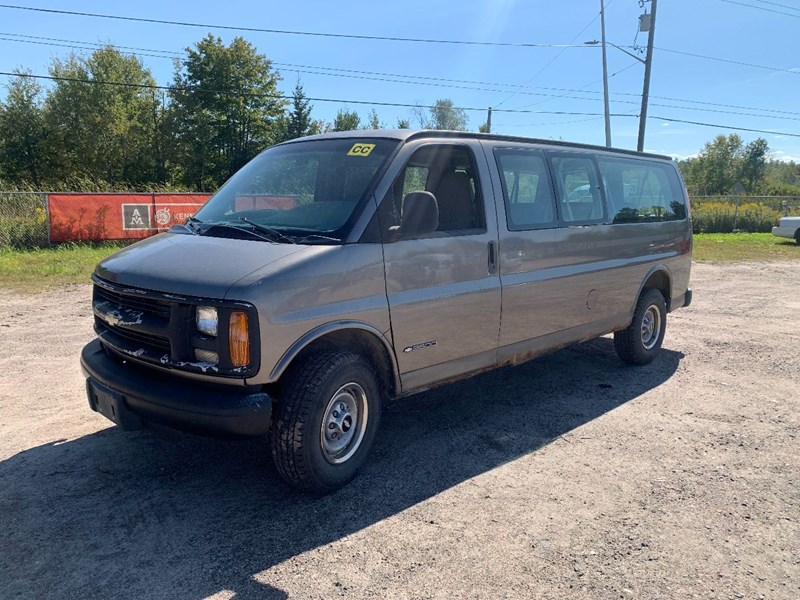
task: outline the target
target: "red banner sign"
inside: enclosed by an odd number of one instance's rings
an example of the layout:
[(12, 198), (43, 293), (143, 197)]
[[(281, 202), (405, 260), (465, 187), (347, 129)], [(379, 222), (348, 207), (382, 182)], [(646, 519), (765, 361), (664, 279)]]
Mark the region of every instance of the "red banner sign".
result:
[(209, 194), (67, 194), (48, 194), (48, 204), (50, 220), (50, 238), (52, 242), (79, 241), (131, 240), (146, 238), (183, 222), (197, 211), (209, 198)]

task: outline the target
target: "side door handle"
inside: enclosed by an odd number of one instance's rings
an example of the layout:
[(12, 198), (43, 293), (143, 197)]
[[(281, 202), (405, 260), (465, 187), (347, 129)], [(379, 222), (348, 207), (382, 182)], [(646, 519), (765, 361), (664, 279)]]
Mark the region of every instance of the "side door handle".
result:
[(488, 244), (488, 273), (493, 274), (497, 273), (498, 260), (497, 253), (497, 243), (494, 241), (490, 241)]

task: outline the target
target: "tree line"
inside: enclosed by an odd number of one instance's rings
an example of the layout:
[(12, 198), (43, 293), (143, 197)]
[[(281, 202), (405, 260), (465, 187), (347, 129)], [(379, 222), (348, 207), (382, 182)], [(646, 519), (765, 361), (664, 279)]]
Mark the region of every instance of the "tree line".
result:
[[(226, 46), (219, 37), (209, 35), (188, 49), (176, 63), (171, 86), (158, 87), (151, 73), (136, 56), (124, 54), (110, 45), (88, 54), (73, 54), (65, 59), (54, 59), (48, 69), (54, 84), (46, 89), (34, 78), (22, 71), (10, 81), (5, 101), (0, 104), (0, 188), (109, 190), (159, 188), (213, 191), (264, 148), (283, 141), (322, 132), (387, 127), (373, 108), (364, 118), (349, 108), (340, 109), (331, 123), (312, 117), (312, 106), (298, 80), (291, 96), (283, 96), (277, 87), (282, 77), (268, 58), (239, 36)], [(411, 112), (420, 127), (467, 130), (467, 115), (448, 99), (439, 99), (431, 109), (418, 108)], [(399, 119), (394, 127), (411, 128), (410, 119)]]
[(681, 171), (691, 195), (730, 195), (739, 183), (746, 193), (753, 195), (800, 195), (800, 164), (793, 161), (786, 162), (770, 159), (768, 142), (762, 137), (746, 144), (738, 134), (718, 136), (704, 145), (703, 149), (694, 157), (679, 161)]

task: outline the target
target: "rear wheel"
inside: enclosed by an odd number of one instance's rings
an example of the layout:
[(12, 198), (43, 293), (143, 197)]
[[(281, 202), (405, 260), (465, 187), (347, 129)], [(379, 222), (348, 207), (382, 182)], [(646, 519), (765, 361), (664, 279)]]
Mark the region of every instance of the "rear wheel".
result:
[(795, 234), (794, 238), (797, 245), (800, 246), (800, 229), (798, 229), (795, 233)]
[(277, 470), (284, 479), (295, 487), (319, 493), (330, 492), (348, 483), (365, 460), (376, 434), (380, 413), (380, 390), (371, 364), (359, 355), (347, 352), (325, 352), (308, 357), (290, 373), (279, 402), (272, 438), (272, 454)]
[(619, 357), (628, 364), (641, 365), (650, 363), (656, 356), (661, 347), (666, 329), (666, 306), (664, 298), (659, 290), (651, 288), (645, 288), (639, 298), (634, 314), (633, 320), (629, 327), (614, 334), (615, 349)]

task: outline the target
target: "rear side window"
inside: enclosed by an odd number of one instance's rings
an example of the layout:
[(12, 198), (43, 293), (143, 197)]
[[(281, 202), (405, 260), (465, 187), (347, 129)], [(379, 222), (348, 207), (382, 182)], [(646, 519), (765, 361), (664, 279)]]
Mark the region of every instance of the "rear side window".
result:
[(543, 155), (539, 152), (497, 149), (494, 154), (501, 174), (508, 229), (514, 231), (537, 229), (556, 226), (554, 202), (551, 184)]
[(613, 223), (630, 223), (681, 220), (686, 219), (686, 207), (681, 185), (675, 170), (667, 165), (633, 160), (604, 158), (598, 160)]
[(557, 188), (559, 209), (562, 221), (568, 224), (587, 223), (602, 223), (604, 219), (604, 208), (593, 160), (587, 157), (556, 155), (551, 158)]

